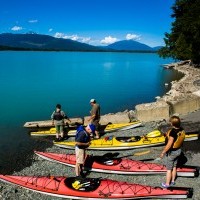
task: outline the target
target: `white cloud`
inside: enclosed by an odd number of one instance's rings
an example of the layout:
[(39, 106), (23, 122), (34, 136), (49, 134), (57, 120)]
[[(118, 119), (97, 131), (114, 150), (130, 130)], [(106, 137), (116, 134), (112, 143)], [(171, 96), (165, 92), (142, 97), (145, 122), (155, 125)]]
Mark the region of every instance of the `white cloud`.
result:
[(85, 43), (90, 43), (91, 42), (91, 38), (89, 37), (84, 37), (83, 39), (82, 37), (82, 42)]
[(37, 20), (30, 20), (27, 22), (32, 23), (37, 23), (39, 21)]
[(107, 37), (106, 37), (102, 40), (99, 42), (102, 44), (110, 44), (115, 42), (119, 39), (109, 36)]
[(141, 36), (140, 35), (132, 34), (127, 34), (126, 36), (126, 40), (140, 40), (141, 38)]
[(56, 32), (54, 36), (54, 37), (58, 38), (69, 39), (76, 41), (77, 41), (85, 43), (89, 43), (91, 40), (91, 38), (89, 37), (81, 37), (77, 35), (67, 35), (63, 33)]
[(47, 31), (52, 32), (54, 30), (51, 28)]
[(15, 26), (10, 29), (13, 31), (18, 31), (22, 30), (22, 27), (18, 26)]

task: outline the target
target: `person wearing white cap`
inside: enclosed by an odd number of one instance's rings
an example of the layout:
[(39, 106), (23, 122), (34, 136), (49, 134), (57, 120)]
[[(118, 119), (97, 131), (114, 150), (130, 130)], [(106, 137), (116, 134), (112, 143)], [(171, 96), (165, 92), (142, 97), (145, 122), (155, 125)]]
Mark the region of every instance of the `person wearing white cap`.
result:
[(100, 117), (100, 105), (97, 103), (95, 99), (91, 99), (90, 102), (90, 106), (91, 104), (92, 108), (90, 112), (91, 115), (89, 119), (87, 120), (92, 124), (94, 124), (96, 128), (95, 133), (96, 136), (94, 137), (98, 139), (99, 137), (100, 139), (99, 131), (100, 123), (99, 125)]

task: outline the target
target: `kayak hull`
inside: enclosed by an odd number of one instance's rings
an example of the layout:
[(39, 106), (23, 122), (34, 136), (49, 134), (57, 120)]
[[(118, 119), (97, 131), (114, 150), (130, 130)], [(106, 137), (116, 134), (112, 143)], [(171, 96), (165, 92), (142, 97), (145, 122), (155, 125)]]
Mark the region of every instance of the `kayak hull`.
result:
[[(127, 130), (138, 127), (139, 125), (140, 127), (142, 123), (139, 121), (135, 121), (137, 122), (126, 123), (112, 124), (108, 124), (102, 132), (105, 133), (117, 131), (122, 131)], [(31, 134), (29, 135), (34, 136), (54, 136), (56, 134), (56, 130), (54, 127), (46, 130), (33, 131), (29, 133)], [(76, 131), (75, 129), (73, 130), (69, 130), (67, 131), (66, 129), (66, 135), (69, 136), (74, 136), (76, 135)]]
[[(91, 140), (90, 146), (86, 149), (91, 150), (126, 150), (140, 148), (141, 148), (164, 145), (165, 143), (165, 137), (157, 130), (147, 134), (147, 135), (151, 135), (153, 137), (143, 136), (121, 137), (115, 137), (113, 136), (105, 137), (98, 139)], [(61, 148), (74, 149), (75, 145), (75, 141), (63, 141), (59, 142), (54, 142), (54, 145), (61, 147)], [(198, 134), (186, 134), (185, 141), (190, 141), (199, 139), (198, 138)]]
[[(87, 155), (86, 162), (85, 160), (84, 170), (87, 171), (91, 171), (107, 173), (119, 174), (130, 175), (152, 175), (161, 174), (165, 175), (167, 170), (165, 166), (161, 164), (144, 162), (140, 161), (123, 158), (115, 158), (111, 156), (110, 157), (105, 155), (106, 156), (93, 156)], [(42, 158), (50, 161), (55, 162), (72, 167), (75, 167), (76, 162), (76, 158), (74, 154), (60, 154), (56, 153), (44, 152), (35, 151), (35, 154)], [(192, 177), (198, 176), (198, 172), (197, 168), (193, 167), (189, 167), (183, 166), (184, 167), (177, 168), (177, 176)]]
[(20, 176), (4, 175), (0, 175), (0, 180), (4, 182), (14, 184), (24, 188), (30, 190), (48, 195), (65, 198), (98, 200), (103, 199), (110, 199), (114, 200), (121, 199), (134, 199), (153, 198), (157, 198), (161, 199), (165, 198), (169, 198), (173, 199), (178, 198), (187, 198), (192, 196), (192, 189), (188, 188), (173, 188), (163, 189), (159, 187), (154, 187), (143, 185), (112, 180), (108, 179), (93, 178), (79, 179), (75, 177), (67, 177), (59, 176), (61, 177), (46, 176), (42, 176), (38, 177), (34, 176)]

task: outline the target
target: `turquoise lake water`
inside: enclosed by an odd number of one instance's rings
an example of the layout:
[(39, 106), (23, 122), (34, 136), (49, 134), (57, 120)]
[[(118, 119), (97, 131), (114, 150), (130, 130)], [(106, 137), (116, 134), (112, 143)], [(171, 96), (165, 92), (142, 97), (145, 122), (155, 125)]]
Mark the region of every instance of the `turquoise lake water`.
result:
[(166, 88), (165, 84), (182, 77), (182, 74), (172, 70), (166, 70), (160, 65), (172, 62), (172, 60), (159, 58), (158, 54), (138, 53), (112, 53), (68, 52), (26, 52), (4, 51), (0, 53), (0, 67), (1, 71), (0, 76), (1, 92), (0, 105), (1, 109), (0, 122), (1, 131), (0, 134), (1, 138), (0, 143), (0, 156), (5, 158), (5, 152), (15, 153), (17, 151), (28, 148), (31, 150), (32, 139), (28, 136), (27, 131), (23, 128), (23, 124), (28, 121), (48, 120), (56, 104), (60, 103), (64, 111), (71, 117), (81, 117), (89, 115), (90, 106), (88, 101), (93, 97), (101, 104), (102, 110), (102, 114), (113, 113), (127, 109), (134, 109), (136, 104), (151, 102), (155, 101), (155, 96), (161, 96), (168, 91), (170, 87)]

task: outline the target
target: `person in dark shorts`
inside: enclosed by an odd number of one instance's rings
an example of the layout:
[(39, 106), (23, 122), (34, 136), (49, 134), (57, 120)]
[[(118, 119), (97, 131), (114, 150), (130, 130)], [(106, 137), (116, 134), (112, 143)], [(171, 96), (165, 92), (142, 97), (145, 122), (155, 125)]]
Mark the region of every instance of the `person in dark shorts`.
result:
[(160, 153), (160, 158), (164, 158), (162, 157), (166, 156), (166, 166), (167, 170), (166, 175), (166, 182), (164, 183), (162, 183), (162, 187), (165, 188), (167, 188), (173, 185), (175, 185), (175, 181), (177, 173), (177, 163), (182, 151), (181, 150), (182, 145), (185, 138), (185, 132), (181, 126), (181, 121), (179, 117), (177, 116), (172, 116), (169, 120), (172, 126), (172, 127), (166, 134), (165, 143), (166, 145), (163, 150), (161, 154)]
[(96, 101), (95, 99), (91, 99), (90, 102), (90, 106), (91, 104), (92, 108), (90, 112), (91, 115), (89, 119), (88, 120), (90, 123), (95, 125), (96, 129), (95, 134), (95, 138), (99, 139), (100, 137), (99, 131), (100, 125), (99, 123), (100, 119), (100, 106)]
[(62, 105), (58, 104), (56, 106), (55, 112), (54, 110), (51, 116), (52, 121), (52, 125), (55, 125), (56, 131), (56, 137), (55, 141), (62, 141), (64, 138), (64, 119), (66, 119), (70, 122), (72, 121), (65, 115), (64, 111), (61, 110), (61, 106)]
[(86, 157), (86, 150), (90, 143), (90, 134), (93, 134), (95, 131), (95, 126), (93, 124), (89, 124), (84, 128), (82, 125), (77, 128), (77, 130), (75, 138), (75, 143), (76, 141), (75, 148), (76, 160), (75, 173), (77, 177), (82, 176), (83, 176), (83, 167)]

